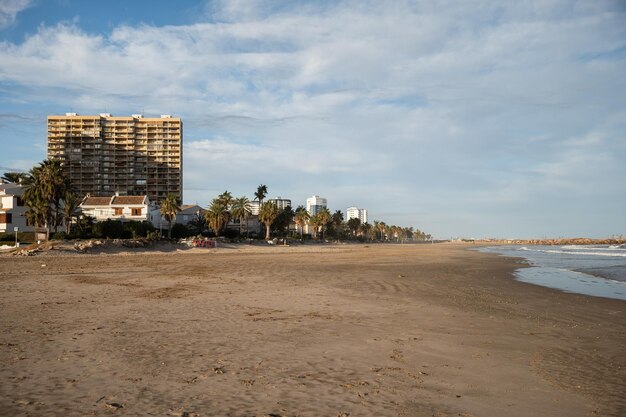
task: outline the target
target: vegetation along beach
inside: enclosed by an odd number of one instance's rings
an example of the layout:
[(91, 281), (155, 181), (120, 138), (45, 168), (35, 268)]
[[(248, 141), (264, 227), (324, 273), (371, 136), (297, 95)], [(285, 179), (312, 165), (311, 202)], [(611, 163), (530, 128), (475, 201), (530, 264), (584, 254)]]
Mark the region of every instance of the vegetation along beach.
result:
[(284, 416), (352, 416), (375, 415), (430, 416), (622, 416), (626, 410), (625, 301), (567, 293), (512, 280), (512, 271), (523, 266), (518, 259), (470, 250), (468, 244), (371, 244), (275, 246), (236, 244), (210, 249), (183, 249), (176, 245), (163, 245), (151, 250), (127, 249), (114, 251), (96, 248), (86, 255), (55, 249), (27, 257), (0, 256), (1, 324), (0, 415), (63, 415)]

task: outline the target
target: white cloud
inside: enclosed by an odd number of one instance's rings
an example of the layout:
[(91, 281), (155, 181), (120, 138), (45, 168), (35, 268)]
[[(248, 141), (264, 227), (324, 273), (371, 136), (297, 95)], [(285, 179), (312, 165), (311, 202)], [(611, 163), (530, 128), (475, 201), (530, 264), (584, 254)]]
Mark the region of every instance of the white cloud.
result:
[(33, 0), (2, 0), (0, 3), (0, 30), (6, 29), (15, 23), (17, 15), (22, 11), (32, 6)]

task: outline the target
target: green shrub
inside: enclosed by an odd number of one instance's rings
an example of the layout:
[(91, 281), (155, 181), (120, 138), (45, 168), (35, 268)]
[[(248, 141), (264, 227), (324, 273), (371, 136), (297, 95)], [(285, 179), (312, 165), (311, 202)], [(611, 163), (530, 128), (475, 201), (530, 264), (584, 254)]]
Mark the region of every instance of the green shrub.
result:
[(171, 237), (175, 239), (179, 239), (188, 237), (192, 235), (192, 232), (184, 225), (177, 223), (173, 224), (171, 232)]
[(140, 221), (131, 221), (124, 224), (125, 230), (129, 230), (132, 238), (141, 237), (148, 237), (149, 233), (153, 232), (155, 230), (154, 226), (150, 223), (146, 221), (138, 222)]
[(66, 233), (62, 231), (60, 231), (53, 234), (50, 239), (53, 240), (62, 240), (66, 239)]
[(99, 238), (116, 239), (121, 238), (124, 228), (123, 222), (108, 219), (107, 220), (95, 223), (93, 227), (93, 232), (94, 236)]

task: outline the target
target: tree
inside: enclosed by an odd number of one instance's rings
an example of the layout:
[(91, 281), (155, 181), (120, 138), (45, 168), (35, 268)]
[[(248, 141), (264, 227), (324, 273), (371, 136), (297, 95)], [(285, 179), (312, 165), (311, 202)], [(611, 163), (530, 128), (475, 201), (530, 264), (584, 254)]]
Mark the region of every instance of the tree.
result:
[(347, 221), (347, 225), (350, 230), (351, 231), (353, 236), (356, 236), (356, 232), (358, 231), (360, 224), (361, 224), (360, 219), (355, 217), (356, 218), (352, 218)]
[(206, 220), (210, 228), (215, 232), (218, 237), (223, 228), (228, 222), (230, 218), (230, 213), (228, 209), (228, 206), (224, 204), (225, 203), (218, 198), (212, 200), (211, 204), (205, 213)]
[(198, 210), (193, 217), (187, 224), (187, 227), (192, 235), (200, 235), (205, 231), (207, 227), (207, 223), (206, 219), (201, 210)]
[(289, 233), (289, 227), (294, 218), (295, 215), (290, 205), (281, 210), (279, 208), (279, 214), (276, 218), (272, 224), (272, 229), (275, 231), (280, 231), (281, 235), (285, 232), (285, 228)]
[(69, 235), (71, 230), (71, 223), (76, 214), (74, 213), (79, 206), (81, 202), (77, 194), (76, 194), (70, 190), (66, 190), (63, 199), (63, 219), (65, 223), (66, 229), (66, 234)]
[(227, 191), (225, 191), (217, 197), (220, 203), (221, 203), (230, 209), (231, 206), (234, 200), (231, 193)]
[(360, 224), (359, 228), (358, 228), (360, 236), (361, 236), (366, 240), (370, 238), (370, 234), (372, 227), (369, 223), (365, 222), (365, 223)]
[(343, 214), (341, 210), (336, 210), (332, 215), (331, 219), (327, 226), (327, 230), (326, 231), (327, 235), (337, 238), (343, 237), (341, 236), (345, 234), (345, 227)]
[(13, 183), (22, 185), (27, 183), (29, 179), (29, 174), (25, 173), (17, 172), (5, 172), (1, 178), (3, 180), (10, 183)]
[(319, 230), (321, 223), (321, 221), (318, 215), (311, 215), (309, 219), (309, 224), (311, 225), (314, 237), (317, 238), (317, 234)]
[(295, 216), (295, 221), (296, 225), (300, 227), (301, 233), (301, 238), (303, 241), (303, 233), (304, 227), (308, 222), (310, 218), (309, 214), (304, 207), (300, 206), (296, 209)]
[(266, 228), (266, 235), (265, 239), (268, 240), (270, 239), (270, 232), (271, 226), (274, 221), (279, 214), (279, 209), (275, 202), (267, 202), (262, 205), (259, 212), (259, 220), (265, 224)]
[(328, 208), (324, 207), (317, 213), (317, 216), (320, 223), (322, 234), (322, 240), (324, 237), (324, 231), (326, 227), (326, 226), (330, 221), (332, 217), (332, 216)]
[(176, 219), (176, 214), (181, 210), (180, 203), (176, 195), (170, 193), (165, 199), (161, 201), (160, 206), (160, 214), (167, 220), (169, 225), (168, 230), (168, 239), (171, 239), (172, 233), (172, 221)]
[(380, 238), (382, 242), (383, 241), (385, 240), (385, 234), (387, 230), (387, 227), (384, 221), (379, 221), (377, 225), (376, 224), (377, 229), (380, 234)]
[(44, 226), (46, 229), (47, 238), (49, 239), (50, 227), (54, 226), (56, 232), (62, 218), (60, 214), (61, 208), (61, 201), (66, 191), (70, 189), (70, 182), (64, 174), (61, 162), (57, 160), (45, 160), (37, 166), (31, 169), (27, 181), (28, 187), (24, 193), (24, 198), (25, 204), (29, 209), (28, 217), (33, 220), (33, 224), (39, 227)]
[(246, 230), (248, 230), (247, 224), (247, 220), (251, 213), (251, 205), (249, 199), (244, 196), (239, 198), (234, 199), (231, 208), (231, 215), (235, 218), (239, 219), (239, 234), (242, 235), (242, 225), (244, 220), (246, 220)]
[(77, 224), (80, 230), (87, 233), (91, 233), (93, 227), (96, 222), (96, 218), (92, 216), (83, 214), (77, 220)]
[(262, 206), (264, 198), (267, 196), (268, 189), (267, 186), (262, 184), (257, 187), (257, 190), (254, 195), (255, 195), (255, 200), (259, 202), (259, 206)]

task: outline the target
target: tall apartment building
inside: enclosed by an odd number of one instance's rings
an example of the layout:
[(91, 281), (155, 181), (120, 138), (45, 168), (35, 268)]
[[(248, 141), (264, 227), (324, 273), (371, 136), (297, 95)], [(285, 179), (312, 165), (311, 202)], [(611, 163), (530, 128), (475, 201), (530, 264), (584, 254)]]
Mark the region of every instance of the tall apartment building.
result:
[(131, 195), (147, 195), (151, 201), (157, 202), (165, 198), (169, 193), (174, 193), (182, 202), (182, 154), (183, 124), (180, 118), (163, 115), (157, 119), (136, 114), (131, 116), (115, 117), (107, 113), (91, 116), (83, 116), (67, 112), (65, 116), (48, 116), (47, 139), (47, 158), (61, 160), (74, 188), (81, 195), (90, 194), (94, 196), (111, 196), (117, 193)]
[(365, 209), (360, 209), (356, 207), (349, 207), (346, 212), (347, 216), (346, 217), (346, 221), (351, 219), (353, 218), (357, 218), (360, 220), (361, 224), (367, 223), (367, 210)]
[(327, 207), (327, 199), (316, 195), (312, 195), (314, 196), (307, 198), (306, 203), (306, 209), (308, 213), (312, 216), (317, 214), (321, 209)]

